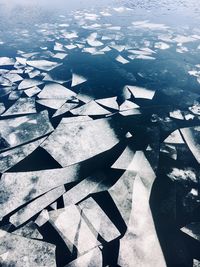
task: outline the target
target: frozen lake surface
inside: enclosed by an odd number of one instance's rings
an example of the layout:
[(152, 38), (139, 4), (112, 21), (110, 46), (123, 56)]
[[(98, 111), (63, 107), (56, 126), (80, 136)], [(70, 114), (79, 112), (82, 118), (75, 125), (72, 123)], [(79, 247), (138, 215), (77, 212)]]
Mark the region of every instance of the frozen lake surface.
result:
[(200, 267), (200, 206), (199, 189), (200, 137), (200, 11), (198, 1), (182, 0), (178, 1), (106, 0), (68, 0), (8, 1), (0, 0), (0, 201), (0, 265), (16, 267), (131, 267), (135, 266), (148, 267)]

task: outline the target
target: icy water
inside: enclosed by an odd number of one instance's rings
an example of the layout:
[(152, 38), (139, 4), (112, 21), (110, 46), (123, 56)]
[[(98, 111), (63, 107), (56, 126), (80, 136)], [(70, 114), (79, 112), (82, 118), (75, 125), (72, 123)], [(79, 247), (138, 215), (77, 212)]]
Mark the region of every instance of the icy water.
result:
[(60, 267), (102, 267), (133, 267), (137, 266), (152, 267), (193, 267), (200, 266), (200, 210), (199, 205), (200, 115), (200, 9), (198, 1), (115, 0), (74, 0), (0, 1), (0, 173), (2, 174), (0, 182), (0, 238), (0, 266), (33, 267), (37, 266)]

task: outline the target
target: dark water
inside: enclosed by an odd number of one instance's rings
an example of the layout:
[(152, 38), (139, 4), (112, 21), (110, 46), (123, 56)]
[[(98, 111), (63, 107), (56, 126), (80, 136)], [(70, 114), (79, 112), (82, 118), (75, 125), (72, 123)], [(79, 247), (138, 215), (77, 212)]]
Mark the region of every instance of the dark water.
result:
[[(161, 138), (160, 143), (175, 129), (187, 126), (199, 125), (199, 113), (190, 113), (190, 108), (195, 105), (199, 105), (200, 97), (200, 48), (200, 9), (198, 1), (166, 1), (125, 1), (96, 1), (92, 0), (84, 1), (79, 0), (71, 1), (0, 1), (0, 57), (18, 57), (24, 53), (38, 53), (29, 58), (52, 60), (52, 54), (55, 53), (54, 46), (57, 41), (62, 45), (77, 45), (74, 49), (64, 50), (68, 54), (65, 59), (61, 60), (53, 58), (53, 60), (62, 64), (50, 73), (54, 79), (68, 81), (64, 84), (68, 87), (71, 74), (75, 72), (87, 78), (88, 82), (73, 89), (77, 92), (97, 99), (107, 97), (117, 96), (119, 105), (124, 101), (123, 86), (130, 85), (144, 87), (156, 91), (155, 97), (150, 101), (143, 99), (135, 99), (135, 103), (143, 109), (145, 115), (136, 135), (140, 140), (143, 136), (147, 121), (151, 116), (156, 114), (161, 132)], [(150, 201), (158, 236), (167, 262), (169, 267), (176, 267), (192, 266), (192, 259), (200, 259), (200, 243), (181, 232), (180, 228), (191, 222), (200, 221), (198, 198), (188, 195), (193, 187), (198, 190), (198, 185), (188, 182), (182, 183), (171, 181), (166, 174), (173, 168), (192, 168), (199, 176), (199, 165), (191, 152), (185, 144), (175, 144), (179, 159), (175, 161), (160, 153), (157, 177), (153, 187)], [(41, 148), (14, 167), (10, 171), (19, 171), (52, 168), (60, 167)], [(175, 119), (168, 127), (167, 114), (177, 109), (181, 110), (182, 114), (194, 116), (190, 120), (179, 121)], [(83, 50), (90, 47), (85, 41), (91, 33), (97, 33), (97, 39), (104, 44), (95, 47), (90, 53)], [(62, 257), (62, 241), (48, 237), (48, 229), (43, 228), (43, 233), (47, 241), (60, 244), (58, 252), (59, 266), (63, 266)], [(0, 98), (7, 108), (13, 103), (6, 95)], [(120, 55), (129, 62), (125, 64), (119, 63), (115, 58)], [(107, 46), (113, 47), (108, 51), (100, 51)], [(56, 127), (59, 120), (52, 120), (52, 124)], [(65, 37), (70, 33), (75, 33), (75, 37)], [(117, 250), (114, 243), (113, 256)], [(109, 201), (104, 195), (106, 205)], [(38, 105), (38, 111), (44, 108)], [(38, 155), (44, 160), (38, 160)], [(175, 205), (176, 212), (172, 211)], [(137, 57), (141, 54), (145, 57)], [(145, 146), (141, 141), (141, 147)], [(51, 115), (52, 110), (48, 110)], [(119, 46), (123, 47), (121, 51)]]

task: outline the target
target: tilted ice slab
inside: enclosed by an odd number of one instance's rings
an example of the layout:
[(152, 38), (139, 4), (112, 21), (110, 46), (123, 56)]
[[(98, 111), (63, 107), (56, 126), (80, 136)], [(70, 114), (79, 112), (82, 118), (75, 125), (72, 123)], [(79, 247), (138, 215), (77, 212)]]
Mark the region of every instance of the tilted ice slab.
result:
[(16, 227), (25, 223), (26, 222), (35, 215), (51, 204), (55, 201), (61, 196), (65, 193), (65, 188), (63, 184), (62, 186), (60, 186), (51, 190), (30, 203), (12, 215), (9, 220), (12, 224), (16, 226)]
[(49, 71), (55, 68), (56, 67), (62, 65), (58, 63), (53, 61), (43, 60), (27, 60), (27, 64), (30, 66), (34, 67), (41, 70), (48, 71)]
[(78, 104), (76, 103), (65, 103), (54, 113), (53, 117), (55, 117), (63, 114), (67, 112), (76, 107), (77, 107)]
[(28, 238), (41, 239), (43, 239), (42, 235), (40, 233), (37, 228), (37, 225), (32, 221), (29, 222), (23, 226), (14, 231), (13, 230), (13, 234)]
[(90, 267), (88, 266), (95, 267), (99, 267), (103, 265), (103, 259), (101, 250), (97, 247), (96, 247), (83, 255), (79, 257), (65, 266), (66, 267)]
[(34, 86), (39, 86), (37, 85), (43, 84), (43, 81), (41, 81), (34, 79), (25, 79), (19, 84), (18, 89), (18, 90), (22, 90), (30, 88)]
[(0, 219), (6, 215), (20, 206), (52, 189), (64, 184), (76, 181), (79, 179), (79, 173), (80, 165), (74, 165), (66, 168), (47, 170), (36, 171), (28, 172), (6, 173), (3, 174), (0, 181), (1, 192), (0, 193), (1, 202), (0, 207)]
[(181, 228), (181, 231), (187, 234), (193, 238), (199, 241), (200, 241), (200, 223), (198, 222), (193, 222)]
[(166, 267), (166, 265), (156, 232), (151, 212), (149, 205), (149, 192), (142, 181), (138, 175), (135, 179), (133, 188), (132, 209), (129, 222), (127, 231), (123, 238), (120, 241), (120, 247), (118, 261), (118, 265), (129, 267), (136, 266), (147, 267), (145, 266), (154, 267)]
[(38, 266), (49, 267), (56, 267), (55, 256), (55, 246), (46, 242), (26, 238), (13, 234), (8, 233), (5, 231), (0, 230), (1, 243), (0, 244), (0, 262), (1, 266), (30, 267), (30, 266), (34, 267)]
[(65, 99), (69, 99), (77, 95), (76, 94), (76, 93), (69, 89), (57, 83), (52, 83), (45, 85), (45, 86), (41, 92), (38, 95), (39, 98), (48, 99)]
[(32, 87), (28, 89), (24, 90), (24, 93), (29, 97), (31, 97), (39, 93), (41, 90), (39, 87), (35, 86), (33, 87)]
[(132, 208), (132, 198), (134, 183), (135, 178), (136, 174), (134, 172), (130, 171), (125, 171), (118, 181), (111, 187), (108, 191), (121, 215), (125, 223), (128, 225), (129, 220)]
[(47, 111), (42, 111), (42, 112), (35, 114), (33, 114), (16, 118), (1, 120), (0, 121), (0, 129), (1, 139), (0, 137), (1, 145), (0, 150), (4, 150), (10, 148), (29, 142), (35, 139), (43, 137), (43, 136), (48, 134), (54, 130), (49, 120), (48, 113)]
[(0, 154), (0, 173), (2, 173), (14, 166), (33, 152), (45, 139), (46, 138), (43, 138), (36, 141), (23, 145), (22, 145), (11, 150), (9, 150)]
[(66, 99), (40, 99), (35, 101), (41, 105), (45, 106), (49, 108), (57, 110), (57, 109), (61, 108), (66, 101)]
[(79, 182), (76, 186), (73, 187), (69, 190), (63, 195), (63, 199), (65, 207), (70, 205), (75, 204), (79, 202), (90, 194), (93, 193), (95, 193), (99, 191), (98, 188), (100, 185), (106, 178), (105, 174), (100, 172), (101, 173), (95, 173), (92, 175)]
[(35, 100), (34, 98), (20, 98), (7, 110), (1, 116), (21, 115), (24, 114), (31, 114), (36, 113)]
[(112, 113), (99, 105), (99, 104), (92, 100), (92, 101), (89, 102), (81, 106), (71, 110), (70, 112), (74, 115), (106, 115)]
[(54, 132), (48, 138), (42, 145), (42, 146), (62, 167), (67, 166), (88, 159), (97, 155), (110, 149), (114, 146), (119, 142), (119, 138), (115, 132), (115, 126), (121, 135), (123, 133), (123, 129), (120, 128), (118, 124), (113, 125), (114, 128), (112, 128), (112, 121), (108, 119), (99, 119), (94, 121), (88, 121), (77, 123), (65, 124), (61, 122)]
[(123, 64), (125, 64), (129, 63), (129, 61), (125, 59), (125, 58), (120, 55), (118, 56), (114, 59), (117, 59), (115, 60)]
[(106, 214), (92, 197), (89, 198), (83, 201), (78, 205), (80, 208), (82, 212), (82, 216), (90, 223), (96, 233), (102, 237), (105, 241), (109, 242), (115, 239), (121, 235), (119, 231)]
[(72, 78), (72, 82), (71, 87), (73, 87), (81, 84), (87, 81), (87, 78), (84, 77), (75, 73), (73, 73)]
[(94, 235), (82, 217), (80, 212), (76, 205), (72, 205), (68, 206), (68, 207), (54, 211), (49, 212), (50, 222), (55, 228), (63, 239), (71, 253), (73, 252), (75, 246), (77, 250), (79, 254), (81, 254), (96, 247), (100, 244), (98, 240), (97, 241), (97, 236)]
[(14, 65), (15, 61), (13, 58), (5, 57), (0, 57), (0, 66)]
[(117, 101), (117, 97), (111, 97), (109, 98), (97, 99), (94, 101), (98, 103), (99, 104), (100, 104), (105, 107), (113, 109), (118, 110), (119, 108)]
[(147, 89), (142, 87), (127, 85), (128, 88), (131, 92), (135, 98), (139, 98), (152, 99), (154, 97), (155, 91), (153, 90)]

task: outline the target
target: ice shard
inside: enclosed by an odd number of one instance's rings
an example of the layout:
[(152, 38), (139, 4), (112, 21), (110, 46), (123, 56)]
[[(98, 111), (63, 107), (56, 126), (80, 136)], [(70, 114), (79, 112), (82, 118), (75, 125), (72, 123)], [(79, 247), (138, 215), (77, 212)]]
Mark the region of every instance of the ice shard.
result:
[(65, 193), (65, 188), (64, 186), (60, 186), (56, 188), (55, 188), (36, 199), (31, 202), (12, 215), (9, 220), (12, 224), (16, 226), (16, 227), (25, 223), (26, 222), (35, 215), (51, 204), (61, 196)]
[(0, 120), (0, 150), (3, 150), (15, 147), (16, 146), (29, 142), (35, 139), (40, 138), (48, 134), (54, 130), (49, 120), (48, 114), (46, 110), (36, 114), (32, 114), (16, 118)]
[(27, 63), (28, 65), (41, 70), (48, 71), (52, 70), (56, 67), (60, 65), (59, 63), (53, 61), (43, 60), (27, 60)]
[(43, 84), (43, 81), (41, 81), (34, 79), (25, 79), (19, 84), (18, 89), (19, 90), (23, 90), (36, 86)]
[[(86, 252), (96, 247), (100, 244), (96, 236), (92, 233), (87, 224), (82, 217), (80, 212), (76, 206), (71, 205), (71, 206), (61, 209), (54, 211), (49, 212), (50, 220), (50, 222), (55, 228), (61, 236), (65, 242), (71, 253), (72, 253), (74, 248), (76, 248), (79, 254), (85, 253)], [(84, 241), (87, 240), (87, 242)]]
[[(8, 233), (4, 231), (0, 230), (1, 241), (0, 245), (0, 262), (1, 266), (29, 267), (31, 266), (35, 267), (37, 266), (52, 267), (56, 267), (55, 256), (55, 246), (46, 242), (30, 239), (13, 234)], [(1, 257), (3, 254), (7, 257)]]
[(120, 247), (118, 261), (118, 265), (123, 266), (129, 267), (136, 266), (147, 267), (145, 266), (154, 267), (165, 267), (167, 266), (159, 243), (150, 209), (149, 204), (149, 192), (138, 175), (135, 179), (133, 188), (132, 211), (131, 213), (127, 231), (123, 238), (120, 241)]
[(64, 184), (65, 184), (79, 180), (80, 166), (74, 165), (69, 167), (60, 169), (54, 169), (37, 171), (27, 172), (8, 173), (4, 173), (0, 181), (1, 190), (0, 195), (1, 199), (0, 208), (0, 219), (6, 215), (20, 206), (52, 189)]
[(93, 249), (81, 256), (76, 259), (65, 266), (66, 267), (90, 267), (88, 266), (94, 267), (98, 267), (102, 266), (103, 262), (103, 258), (101, 250), (98, 247)]
[(100, 119), (93, 121), (87, 121), (78, 123), (66, 124), (61, 122), (54, 132), (54, 133), (49, 136), (41, 146), (62, 166), (66, 166), (86, 160), (110, 149), (116, 145), (119, 141), (119, 139), (115, 132), (115, 128), (119, 130), (119, 134), (123, 134), (123, 129), (119, 129), (119, 125), (117, 124), (112, 126), (112, 122), (108, 119)]
[(38, 100), (35, 101), (39, 104), (49, 108), (54, 109), (56, 110), (61, 108), (66, 101), (65, 97), (64, 99), (42, 99), (42, 98)]
[(5, 57), (0, 57), (0, 66), (5, 66), (14, 65), (15, 61), (13, 58)]
[(46, 85), (45, 86), (41, 92), (38, 95), (39, 98), (48, 99), (69, 99), (74, 97), (75, 95), (76, 97), (76, 93), (69, 89), (57, 83), (50, 83)]
[(118, 110), (119, 108), (117, 101), (117, 97), (109, 97), (111, 98), (96, 99), (95, 101), (99, 104), (106, 108), (106, 107), (109, 108), (113, 109)]
[(72, 82), (71, 87), (73, 87), (81, 84), (87, 81), (87, 78), (84, 77), (75, 73), (73, 73), (72, 78)]
[(181, 231), (187, 234), (193, 238), (199, 241), (200, 241), (200, 223), (198, 222), (193, 222), (181, 228)]
[(24, 145), (22, 145), (11, 150), (6, 151), (0, 154), (0, 173), (2, 173), (8, 170), (14, 166), (29, 155), (46, 139), (44, 138), (42, 138), (38, 140)]
[(76, 107), (77, 107), (78, 104), (76, 103), (65, 103), (59, 108), (58, 109), (54, 114), (53, 117), (56, 117), (62, 115), (67, 112)]
[(119, 231), (113, 223), (106, 214), (92, 197), (87, 198), (89, 199), (84, 200), (78, 205), (81, 209), (83, 218), (85, 218), (91, 225), (96, 233), (100, 235), (105, 241), (109, 242), (115, 239), (121, 235)]
[(71, 205), (71, 204), (75, 204), (79, 202), (90, 194), (98, 191), (98, 188), (101, 183), (106, 179), (105, 174), (100, 172), (101, 173), (96, 173), (93, 175), (86, 178), (79, 183), (75, 186), (69, 190), (63, 195), (63, 199), (65, 207)]
[(111, 112), (102, 107), (97, 103), (95, 101), (91, 101), (81, 106), (71, 110), (70, 112), (74, 115), (105, 115), (110, 114)]
[(155, 91), (150, 89), (147, 89), (142, 87), (127, 85), (128, 88), (131, 92), (135, 98), (139, 98), (152, 99), (154, 97)]
[(23, 226), (13, 232), (13, 234), (28, 238), (41, 239), (43, 238), (39, 231), (38, 232), (37, 226), (34, 222), (30, 221), (30, 222)]
[(36, 113), (35, 100), (34, 98), (20, 98), (7, 110), (0, 116), (10, 116), (17, 115), (28, 114), (32, 114)]

